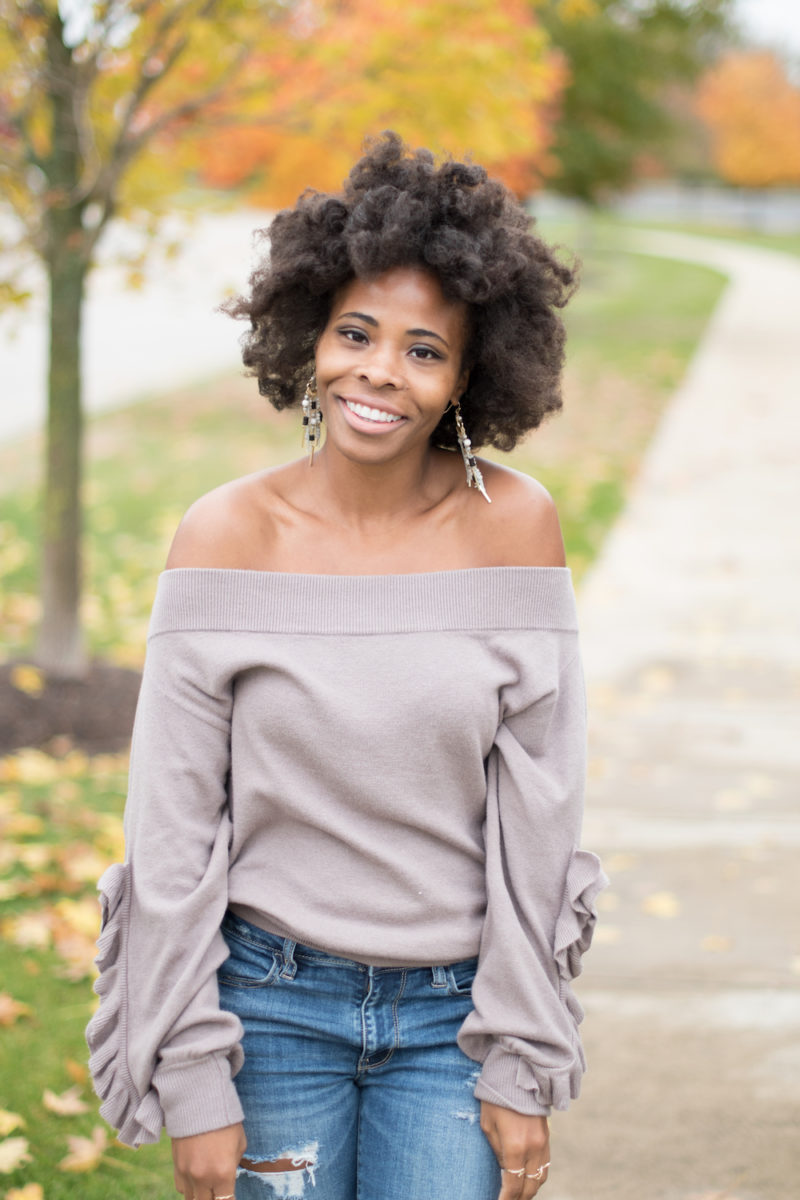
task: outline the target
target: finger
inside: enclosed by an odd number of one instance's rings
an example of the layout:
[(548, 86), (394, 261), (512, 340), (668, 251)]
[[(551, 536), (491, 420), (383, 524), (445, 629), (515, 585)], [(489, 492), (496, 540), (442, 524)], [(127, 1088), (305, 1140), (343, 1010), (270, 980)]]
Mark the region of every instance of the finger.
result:
[(526, 1169), (523, 1163), (518, 1165), (507, 1165), (501, 1168), (501, 1175), (502, 1183), (499, 1200), (523, 1200), (526, 1181), (524, 1176)]
[(532, 1164), (528, 1164), (524, 1177), (526, 1186), (523, 1195), (522, 1200), (531, 1200), (537, 1193), (547, 1180), (548, 1174), (549, 1160), (536, 1166)]

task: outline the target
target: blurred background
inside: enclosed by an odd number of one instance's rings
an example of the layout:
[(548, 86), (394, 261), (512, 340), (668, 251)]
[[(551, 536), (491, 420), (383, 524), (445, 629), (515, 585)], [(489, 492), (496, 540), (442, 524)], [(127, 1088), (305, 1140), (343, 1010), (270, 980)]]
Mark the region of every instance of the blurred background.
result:
[[(222, 481), (299, 455), (297, 415), (272, 412), (240, 370), (236, 326), (214, 309), (246, 282), (262, 228), (306, 187), (337, 189), (366, 138), (393, 127), (411, 144), (481, 161), (528, 205), (542, 235), (582, 261), (582, 287), (569, 308), (564, 412), (515, 450), (511, 463), (541, 479), (557, 500), (584, 619), (593, 726), (587, 846), (611, 857), (615, 877), (585, 996), (598, 1066), (575, 1118), (554, 1124), (565, 1165), (547, 1184), (550, 1200), (787, 1200), (796, 1194), (800, 1005), (799, 903), (788, 854), (799, 841), (788, 715), (798, 697), (796, 611), (784, 584), (779, 612), (746, 592), (756, 566), (791, 559), (789, 517), (796, 509), (785, 452), (796, 444), (800, 373), (792, 321), (800, 311), (800, 5), (790, 0), (339, 0), (0, 0), (0, 1196), (7, 1200), (172, 1196), (166, 1144), (130, 1154), (102, 1127), (87, 1078), (82, 1032), (90, 1013), (97, 876), (123, 853), (120, 824), (130, 731), (155, 583), (177, 522), (191, 500)], [(701, 691), (705, 708), (744, 705), (735, 730), (769, 726), (775, 736), (745, 757), (686, 757), (675, 750), (676, 711), (695, 714)], [(710, 543), (750, 525), (703, 587), (694, 517), (679, 510), (697, 479), (720, 483), (702, 502)], [(761, 1074), (786, 1082), (786, 1091), (761, 1091), (729, 1065), (744, 1048)], [(761, 627), (774, 635), (769, 656), (719, 657)], [(679, 983), (657, 1000), (648, 991), (661, 956)], [(762, 524), (737, 509), (749, 487), (765, 497)], [(768, 439), (743, 431), (777, 399)], [(691, 442), (694, 475), (668, 474)], [(693, 1035), (664, 1020), (684, 1005)], [(759, 1147), (748, 1145), (752, 1107), (760, 1109)], [(620, 674), (625, 648), (641, 644), (641, 656)], [(653, 621), (631, 633), (644, 606)], [(765, 951), (764, 930), (783, 929)], [(754, 671), (763, 705), (753, 708)]]

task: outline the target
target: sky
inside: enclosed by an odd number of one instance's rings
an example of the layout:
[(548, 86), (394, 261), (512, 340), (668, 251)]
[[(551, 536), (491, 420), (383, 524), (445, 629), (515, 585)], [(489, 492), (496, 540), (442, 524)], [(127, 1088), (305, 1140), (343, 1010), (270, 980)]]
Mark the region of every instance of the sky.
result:
[(779, 49), (794, 57), (800, 58), (800, 0), (735, 0), (734, 8), (739, 21), (744, 29), (760, 42)]

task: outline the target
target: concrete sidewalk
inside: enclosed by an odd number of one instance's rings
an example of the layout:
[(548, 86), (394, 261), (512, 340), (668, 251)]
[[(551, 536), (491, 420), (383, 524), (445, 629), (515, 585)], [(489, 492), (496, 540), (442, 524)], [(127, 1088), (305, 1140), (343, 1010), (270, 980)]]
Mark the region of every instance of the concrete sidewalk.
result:
[(587, 1012), (585, 1039), (590, 1066), (580, 1103), (553, 1121), (553, 1164), (547, 1200), (793, 1200), (800, 1194), (800, 705), (800, 259), (680, 234), (632, 234), (635, 250), (715, 265), (731, 279), (685, 381), (655, 435), (639, 483), (579, 597), (591, 708), (590, 783), (583, 845), (602, 854), (613, 886), (601, 899), (603, 921), (578, 991)]

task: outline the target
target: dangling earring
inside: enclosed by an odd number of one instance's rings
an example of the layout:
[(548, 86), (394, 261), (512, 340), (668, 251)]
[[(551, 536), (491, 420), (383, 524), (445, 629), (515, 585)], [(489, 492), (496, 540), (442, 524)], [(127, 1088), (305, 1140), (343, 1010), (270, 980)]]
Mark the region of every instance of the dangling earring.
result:
[(465, 465), (468, 486), (478, 489), (487, 502), (491, 503), (491, 499), (486, 491), (481, 473), (472, 450), (471, 443), (464, 426), (459, 401), (453, 405), (458, 442)]
[(311, 375), (302, 402), (303, 416), (302, 420), (303, 434), (302, 444), (304, 449), (309, 455), (309, 465), (313, 465), (314, 454), (320, 440), (320, 428), (322, 420), (322, 414), (319, 408), (315, 374)]

